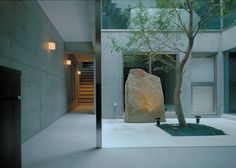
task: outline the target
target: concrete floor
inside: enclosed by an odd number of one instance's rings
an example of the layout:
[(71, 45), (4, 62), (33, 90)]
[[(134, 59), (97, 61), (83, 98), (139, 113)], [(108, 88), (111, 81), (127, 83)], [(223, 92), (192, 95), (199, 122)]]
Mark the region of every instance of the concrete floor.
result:
[[(236, 146), (236, 122), (228, 119), (220, 118), (201, 118), (201, 124), (207, 125), (224, 131), (228, 135), (212, 136), (172, 136), (161, 129), (155, 126), (155, 123), (125, 123), (123, 119), (103, 119), (103, 147), (180, 147), (203, 146)], [(174, 124), (178, 123), (177, 119), (167, 119), (166, 123)], [(195, 123), (195, 118), (188, 118), (185, 122), (191, 123)]]
[(236, 168), (236, 147), (184, 147), (152, 148), (113, 148), (95, 149), (95, 116), (87, 114), (70, 113), (58, 120), (22, 145), (22, 162), (23, 168), (121, 168), (119, 167), (126, 168), (173, 168), (173, 167), (180, 168)]

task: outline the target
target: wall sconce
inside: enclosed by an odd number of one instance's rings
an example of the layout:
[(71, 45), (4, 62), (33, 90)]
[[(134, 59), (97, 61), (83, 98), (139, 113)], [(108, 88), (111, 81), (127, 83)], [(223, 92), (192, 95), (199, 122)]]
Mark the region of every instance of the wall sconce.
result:
[(71, 60), (66, 60), (66, 65), (71, 65)]
[(80, 75), (81, 75), (81, 71), (77, 71), (77, 74)]
[(48, 42), (47, 47), (48, 50), (55, 50), (56, 49), (56, 45), (55, 42)]

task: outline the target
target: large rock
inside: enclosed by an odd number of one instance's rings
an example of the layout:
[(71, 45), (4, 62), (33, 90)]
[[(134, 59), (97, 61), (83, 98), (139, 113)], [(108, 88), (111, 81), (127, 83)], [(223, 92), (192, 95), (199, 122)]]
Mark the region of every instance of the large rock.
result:
[(125, 122), (154, 122), (156, 117), (160, 117), (161, 121), (165, 121), (164, 99), (162, 89), (160, 78), (154, 75), (149, 74), (144, 71), (141, 69), (131, 69), (129, 72), (128, 78), (125, 85)]

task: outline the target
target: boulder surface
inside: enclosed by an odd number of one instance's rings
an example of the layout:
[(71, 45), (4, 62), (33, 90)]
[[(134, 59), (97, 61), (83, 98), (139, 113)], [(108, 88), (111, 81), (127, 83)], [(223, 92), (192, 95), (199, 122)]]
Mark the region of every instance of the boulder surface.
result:
[(128, 77), (125, 86), (125, 119), (124, 117), (125, 122), (142, 122), (140, 123), (149, 122), (154, 122), (156, 117), (157, 118), (161, 118), (161, 121), (165, 121), (164, 99), (163, 94), (160, 78), (157, 76), (147, 73), (141, 69), (130, 69)]

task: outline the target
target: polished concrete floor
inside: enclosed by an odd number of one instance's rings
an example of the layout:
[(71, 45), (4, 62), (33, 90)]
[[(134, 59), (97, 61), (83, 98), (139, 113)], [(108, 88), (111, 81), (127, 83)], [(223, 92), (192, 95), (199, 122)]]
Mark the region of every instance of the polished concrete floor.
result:
[[(207, 125), (224, 131), (226, 135), (212, 136), (172, 136), (158, 127), (155, 126), (155, 123), (125, 123), (123, 119), (103, 119), (103, 147), (182, 147), (205, 146), (236, 146), (236, 121), (228, 119), (222, 118), (201, 118), (201, 124)], [(178, 123), (177, 119), (167, 119), (165, 123), (174, 124)], [(195, 118), (187, 118), (186, 121), (188, 123), (196, 123)]]
[(95, 149), (95, 116), (89, 114), (69, 113), (29, 140), (22, 145), (22, 162), (23, 168), (122, 168), (174, 168), (236, 168), (236, 147), (173, 147), (151, 148), (111, 148)]

